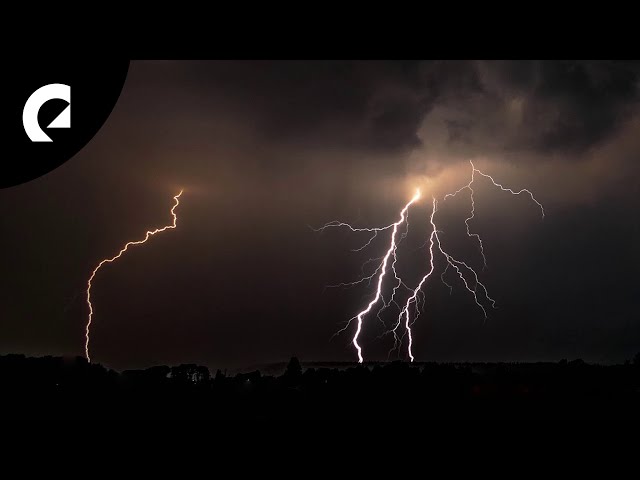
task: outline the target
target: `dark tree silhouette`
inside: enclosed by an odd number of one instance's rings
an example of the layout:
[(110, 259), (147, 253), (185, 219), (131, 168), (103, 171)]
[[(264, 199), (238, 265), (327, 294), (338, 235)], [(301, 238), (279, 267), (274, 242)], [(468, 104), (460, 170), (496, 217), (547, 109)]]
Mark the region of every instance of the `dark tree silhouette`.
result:
[(294, 356), (290, 360), (287, 367), (286, 371), (286, 375), (292, 378), (299, 378), (302, 372), (302, 368), (298, 358)]
[[(640, 354), (624, 365), (597, 365), (578, 360), (550, 363), (433, 363), (411, 364), (401, 361), (368, 365), (342, 364), (306, 364), (304, 369), (297, 357), (291, 358), (281, 376), (262, 375), (258, 370), (231, 375), (219, 370), (212, 379), (206, 367), (193, 364), (153, 367), (143, 370), (129, 370), (119, 373), (79, 358), (42, 357), (30, 358), (23, 355), (0, 356), (0, 378), (1, 402), (13, 402), (6, 417), (22, 419), (16, 412), (28, 409), (28, 416), (41, 411), (46, 415), (59, 416), (59, 409), (64, 408), (67, 416), (74, 416), (85, 422), (87, 418), (105, 415), (137, 423), (141, 417), (159, 426), (185, 421), (210, 425), (225, 423), (237, 425), (256, 425), (266, 420), (307, 425), (315, 421), (349, 423), (358, 420), (378, 420), (385, 409), (395, 414), (410, 411), (410, 420), (427, 419), (430, 425), (441, 421), (449, 427), (453, 420), (473, 421), (477, 418), (493, 422), (481, 427), (485, 432), (498, 417), (510, 424), (515, 416), (521, 421), (548, 419), (564, 422), (569, 413), (581, 422), (587, 417), (592, 427), (594, 415), (602, 414), (608, 424), (627, 425), (640, 400)], [(37, 408), (28, 408), (29, 401), (38, 401)]]

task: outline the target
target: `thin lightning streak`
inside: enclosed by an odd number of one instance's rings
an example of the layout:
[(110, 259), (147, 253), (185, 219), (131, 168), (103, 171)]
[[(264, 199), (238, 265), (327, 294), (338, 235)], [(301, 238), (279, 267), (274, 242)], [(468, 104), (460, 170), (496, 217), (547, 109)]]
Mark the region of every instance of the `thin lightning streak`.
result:
[(494, 185), (503, 191), (508, 192), (514, 195), (519, 195), (526, 192), (534, 202), (540, 207), (543, 220), (545, 216), (544, 208), (541, 203), (536, 199), (531, 191), (527, 189), (522, 189), (517, 192), (510, 188), (507, 188), (495, 181), (493, 177), (483, 172), (476, 168), (470, 159), (472, 170), (470, 182), (452, 193), (446, 194), (444, 198), (445, 200), (450, 197), (454, 197), (463, 190), (468, 189), (470, 193), (471, 209), (470, 216), (465, 219), (466, 230), (469, 237), (474, 237), (477, 239), (483, 260), (483, 269), (487, 269), (487, 262), (484, 250), (484, 246), (479, 234), (470, 232), (469, 221), (475, 217), (475, 210), (474, 191), (472, 186), (475, 180), (475, 172), (489, 179)]
[(473, 165), (472, 161), (469, 161), (474, 171), (487, 178), (490, 179), (494, 186), (498, 187), (502, 190), (510, 193), (514, 195), (519, 195), (526, 192), (530, 197), (532, 201), (538, 205), (541, 211), (542, 217), (544, 220), (545, 214), (544, 208), (540, 202), (536, 199), (531, 191), (525, 188), (518, 191), (517, 192), (498, 183), (494, 180), (492, 176), (484, 173), (478, 169)]
[(335, 227), (346, 227), (353, 232), (373, 232), (373, 234), (365, 244), (355, 249), (352, 249), (353, 252), (357, 252), (362, 250), (369, 246), (377, 236), (378, 233), (389, 229), (393, 227), (393, 224), (383, 227), (361, 228), (356, 228), (347, 223), (335, 220), (330, 222), (318, 228), (309, 227), (316, 232), (321, 232), (328, 228)]
[(325, 224), (322, 227), (316, 228), (309, 227), (316, 232), (322, 232), (324, 229), (334, 227), (346, 227), (353, 232), (360, 232), (364, 231), (369, 232), (378, 232), (386, 230), (393, 227), (393, 224), (383, 227), (370, 227), (358, 228), (354, 227), (347, 223), (335, 220)]
[(448, 270), (449, 266), (449, 264), (447, 263), (444, 270), (440, 275), (442, 283), (449, 288), (450, 294), (451, 295), (452, 294), (453, 286), (452, 286), (445, 281), (444, 276)]
[(363, 250), (369, 246), (377, 236), (378, 232), (379, 231), (376, 231), (370, 239), (364, 244), (361, 247), (350, 250), (353, 252), (358, 252)]
[(484, 250), (484, 246), (480, 236), (476, 233), (471, 233), (470, 230), (469, 221), (475, 217), (475, 210), (474, 191), (472, 185), (475, 179), (474, 175), (477, 170), (473, 167), (473, 163), (471, 163), (472, 167), (471, 179), (470, 179), (469, 183), (457, 190), (456, 192), (445, 195), (444, 199), (450, 197), (454, 197), (464, 189), (468, 189), (470, 192), (470, 196), (471, 208), (470, 215), (465, 220), (466, 232), (469, 237), (475, 237), (478, 242), (481, 255), (483, 259), (483, 269), (487, 269), (487, 262)]
[[(350, 287), (362, 283), (366, 281), (368, 286), (371, 281), (379, 271), (381, 268), (382, 264), (379, 264), (376, 269), (371, 275), (365, 276), (357, 280), (350, 282), (343, 282), (338, 284), (334, 284), (325, 286), (325, 290), (327, 288)], [(370, 262), (368, 260), (365, 264)]]
[[(442, 246), (437, 230), (435, 236), (438, 246), (439, 251), (441, 252), (446, 259), (449, 265), (455, 269), (467, 290), (473, 295), (475, 302), (483, 312), (485, 320), (488, 316), (485, 308), (479, 301), (477, 295), (477, 286), (481, 286), (485, 293), (486, 298), (491, 302), (493, 307), (495, 308), (495, 300), (489, 297), (486, 287), (479, 281), (477, 274), (469, 265), (462, 261), (456, 259), (442, 249)], [(463, 266), (474, 275), (474, 278), (476, 283), (473, 289), (470, 287), (461, 270), (460, 270), (459, 266)]]
[(91, 359), (89, 353), (90, 331), (90, 327), (92, 323), (93, 309), (91, 301), (91, 292), (92, 282), (99, 269), (106, 263), (111, 263), (122, 256), (127, 251), (130, 246), (138, 245), (147, 242), (151, 236), (169, 229), (175, 229), (177, 226), (177, 216), (175, 212), (176, 207), (179, 205), (179, 197), (183, 194), (183, 189), (178, 194), (174, 196), (175, 203), (171, 209), (170, 212), (173, 218), (172, 224), (151, 231), (147, 231), (143, 240), (128, 242), (118, 253), (118, 254), (110, 258), (102, 260), (93, 271), (87, 283), (86, 297), (89, 310), (89, 315), (85, 335), (86, 339), (85, 346), (85, 352), (87, 360), (91, 363)]
[[(487, 269), (487, 262), (484, 250), (484, 246), (481, 237), (476, 233), (471, 233), (470, 230), (469, 221), (475, 217), (475, 211), (474, 190), (469, 186), (470, 193), (471, 209), (470, 216), (465, 219), (466, 230), (469, 237), (476, 237), (479, 244), (481, 255), (483, 259), (483, 269)], [(473, 181), (473, 172), (472, 174), (472, 183)]]

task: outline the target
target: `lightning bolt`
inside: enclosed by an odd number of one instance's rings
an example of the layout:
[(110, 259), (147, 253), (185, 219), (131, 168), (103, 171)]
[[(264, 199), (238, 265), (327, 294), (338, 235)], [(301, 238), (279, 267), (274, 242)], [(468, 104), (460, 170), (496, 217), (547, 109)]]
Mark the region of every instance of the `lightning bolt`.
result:
[[(434, 271), (435, 267), (434, 262), (434, 246), (437, 242), (438, 250), (446, 260), (446, 268), (452, 267), (457, 273), (466, 288), (472, 295), (476, 304), (482, 310), (485, 320), (488, 316), (485, 308), (479, 300), (477, 293), (477, 288), (481, 287), (487, 300), (495, 307), (495, 300), (490, 297), (485, 286), (479, 279), (477, 274), (474, 269), (464, 262), (456, 259), (443, 249), (434, 218), (437, 211), (437, 200), (433, 196), (433, 206), (430, 218), (430, 222), (432, 229), (429, 239), (430, 246), (429, 248), (430, 268), (426, 275), (423, 277), (402, 309), (395, 325), (391, 332), (394, 336), (394, 345), (389, 354), (401, 346), (404, 335), (399, 338), (397, 332), (402, 322), (404, 316), (405, 334), (409, 337), (408, 346), (408, 354), (412, 362), (414, 361), (412, 350), (413, 341), (411, 327), (420, 315), (420, 310), (417, 304), (417, 297), (427, 280)], [(416, 303), (416, 317), (410, 322), (410, 308), (413, 303)], [(473, 289), (469, 284), (463, 272), (473, 275), (474, 280)], [(451, 290), (452, 286), (443, 281)]]
[[(381, 292), (381, 298), (383, 305), (377, 314), (377, 318), (385, 328), (388, 328), (381, 316), (382, 312), (392, 304), (401, 308), (395, 300), (395, 296), (398, 289), (402, 287), (410, 291), (411, 290), (402, 280), (398, 275), (395, 266), (397, 259), (396, 251), (401, 242), (408, 234), (409, 225), (408, 222), (409, 216), (407, 210), (405, 219), (406, 229), (401, 235), (393, 251), (393, 260), (391, 264), (391, 269), (397, 282), (393, 289), (390, 299), (387, 302)], [(384, 257), (370, 258), (361, 265), (362, 275), (358, 280), (325, 286), (325, 288), (351, 287), (366, 282), (367, 286), (370, 286), (371, 282), (378, 273), (382, 269)], [(310, 227), (313, 231), (320, 232), (327, 228), (334, 227), (346, 227), (353, 232), (373, 232), (372, 236), (368, 239), (366, 243), (359, 247), (351, 250), (353, 252), (361, 251), (371, 244), (379, 232), (385, 231), (393, 228), (394, 223), (383, 227), (365, 228), (357, 228), (343, 222), (337, 221), (332, 221), (316, 229)], [(365, 266), (376, 261), (380, 261), (373, 272), (369, 275), (365, 274), (364, 269)], [(347, 322), (345, 327), (334, 334), (336, 336), (343, 332), (356, 317), (354, 317)]]
[(475, 207), (474, 192), (472, 185), (475, 179), (475, 172), (477, 171), (471, 161), (472, 169), (471, 178), (468, 184), (462, 187), (453, 193), (445, 195), (444, 199), (450, 197), (454, 197), (463, 190), (468, 189), (470, 192), (470, 198), (471, 208), (470, 215), (465, 220), (466, 232), (469, 237), (475, 237), (478, 242), (480, 251), (483, 261), (483, 269), (487, 269), (487, 262), (486, 257), (484, 251), (484, 246), (480, 237), (478, 233), (471, 233), (470, 230), (469, 221), (475, 217)]
[[(437, 208), (437, 200), (433, 197), (433, 207), (430, 219), (432, 230), (429, 241), (430, 269), (417, 286), (401, 311), (395, 326), (392, 331), (394, 338), (394, 346), (389, 353), (400, 347), (403, 337), (399, 338), (397, 332), (404, 315), (405, 321), (405, 333), (409, 336), (408, 349), (408, 355), (413, 363), (414, 357), (412, 351), (413, 341), (411, 327), (420, 314), (420, 310), (416, 304), (416, 316), (410, 323), (410, 306), (416, 302), (418, 293), (434, 270), (434, 256), (433, 252), (434, 238), (437, 243), (438, 250), (446, 260), (446, 266), (441, 275), (441, 281), (447, 286), (452, 293), (453, 287), (444, 280), (444, 276), (450, 266), (455, 270), (467, 291), (471, 293), (477, 306), (482, 310), (486, 322), (488, 316), (485, 308), (478, 298), (477, 289), (481, 288), (485, 297), (491, 304), (492, 308), (496, 308), (494, 299), (489, 296), (486, 286), (479, 280), (477, 272), (464, 261), (458, 260), (444, 250), (438, 232), (434, 219)], [(454, 192), (445, 195), (444, 200), (457, 194), (466, 189), (470, 190), (471, 213), (465, 220), (467, 236), (477, 238), (485, 269), (487, 264), (482, 241), (478, 234), (470, 232), (469, 221), (475, 217), (475, 206), (473, 185), (476, 173), (491, 180), (492, 184), (502, 190), (515, 195), (527, 193), (533, 201), (540, 207), (543, 220), (545, 215), (543, 206), (528, 189), (522, 189), (517, 192), (500, 184), (491, 176), (484, 173), (475, 167), (471, 160), (472, 172), (470, 182)], [(463, 273), (473, 276), (474, 283), (472, 288)]]
[(181, 189), (178, 194), (173, 197), (175, 203), (170, 211), (173, 218), (172, 224), (146, 232), (144, 239), (136, 241), (131, 241), (125, 244), (123, 248), (114, 256), (101, 261), (92, 272), (87, 284), (86, 296), (89, 312), (88, 321), (86, 325), (85, 338), (86, 338), (85, 347), (85, 354), (88, 361), (92, 362), (89, 354), (90, 332), (90, 328), (92, 323), (93, 311), (93, 307), (91, 301), (91, 295), (92, 281), (101, 267), (107, 263), (111, 263), (122, 256), (126, 252), (130, 246), (140, 245), (148, 241), (153, 236), (169, 229), (175, 229), (177, 226), (177, 217), (175, 210), (179, 204), (179, 199), (183, 192)]
[[(456, 272), (466, 288), (472, 295), (475, 302), (482, 311), (486, 320), (488, 316), (486, 310), (478, 299), (477, 292), (478, 285), (483, 289), (485, 297), (492, 303), (492, 307), (495, 308), (495, 300), (490, 297), (484, 284), (479, 280), (477, 272), (465, 262), (456, 259), (446, 252), (443, 248), (437, 230), (435, 236), (438, 246), (438, 250), (445, 258), (447, 262), (447, 267), (451, 266)], [(473, 288), (470, 287), (463, 273), (463, 271), (472, 273), (475, 283)], [(437, 208), (437, 203), (434, 199), (434, 208)], [(451, 289), (452, 287), (445, 282), (445, 285)], [(466, 270), (460, 270), (462, 266)]]
[(484, 173), (478, 169), (474, 166), (472, 161), (470, 161), (473, 170), (483, 176), (491, 180), (494, 186), (498, 187), (503, 191), (508, 192), (514, 195), (519, 195), (523, 193), (528, 194), (533, 202), (537, 204), (541, 211), (542, 217), (544, 220), (545, 214), (543, 205), (536, 199), (531, 191), (525, 188), (522, 189), (516, 192), (510, 188), (507, 188), (500, 184), (495, 181), (492, 176)]
[[(351, 283), (353, 284), (372, 279), (378, 274), (377, 288), (375, 296), (369, 303), (366, 308), (350, 319), (344, 328), (335, 333), (336, 335), (344, 331), (349, 327), (353, 320), (357, 320), (357, 327), (352, 342), (357, 351), (359, 363), (363, 363), (362, 349), (358, 342), (358, 338), (361, 332), (364, 318), (378, 302), (382, 297), (383, 308), (392, 302), (396, 291), (403, 282), (397, 274), (395, 269), (395, 265), (397, 258), (396, 254), (398, 242), (396, 240), (399, 226), (406, 222), (409, 207), (420, 198), (420, 191), (416, 189), (416, 192), (412, 198), (404, 207), (400, 213), (400, 218), (395, 222), (387, 226), (375, 228), (356, 228), (347, 223), (336, 221), (329, 222), (315, 231), (322, 231), (327, 228), (332, 227), (346, 227), (354, 232), (373, 232), (367, 243), (353, 251), (359, 251), (369, 245), (377, 235), (380, 232), (392, 229), (391, 237), (389, 246), (381, 262), (372, 275)], [(387, 272), (390, 257), (394, 257), (391, 263), (391, 269), (398, 283), (394, 289), (390, 302), (385, 302), (382, 296), (382, 287), (384, 278)], [(403, 234), (402, 239), (408, 233), (408, 224), (407, 222), (407, 229)]]
[[(390, 244), (384, 257), (369, 259), (365, 264), (383, 258), (373, 273), (353, 282), (337, 284), (332, 286), (350, 286), (365, 282), (369, 284), (377, 275), (377, 286), (376, 293), (365, 309), (347, 321), (345, 327), (338, 331), (335, 336), (346, 330), (357, 319), (357, 327), (352, 342), (357, 351), (359, 363), (363, 363), (362, 348), (357, 341), (362, 329), (364, 317), (382, 300), (382, 306), (377, 313), (378, 319), (385, 325), (380, 315), (392, 303), (398, 307), (399, 313), (393, 328), (384, 332), (381, 336), (391, 333), (394, 338), (394, 344), (388, 355), (401, 347), (404, 337), (408, 335), (408, 354), (411, 361), (415, 359), (412, 351), (413, 343), (412, 327), (418, 318), (426, 303), (426, 295), (422, 289), (435, 270), (435, 253), (440, 254), (446, 261), (444, 270), (440, 274), (441, 282), (452, 292), (454, 287), (445, 280), (445, 275), (450, 268), (455, 271), (461, 282), (473, 298), (475, 303), (482, 312), (485, 320), (489, 318), (484, 303), (489, 302), (492, 308), (496, 308), (496, 301), (490, 296), (486, 287), (480, 280), (477, 272), (467, 263), (452, 256), (443, 246), (435, 220), (435, 215), (438, 210), (438, 202), (434, 196), (430, 218), (431, 232), (428, 239), (419, 249), (429, 244), (429, 268), (416, 287), (412, 289), (406, 285), (396, 270), (398, 244), (408, 235), (408, 208), (421, 197), (419, 189), (414, 196), (404, 207), (397, 222), (383, 227), (371, 228), (356, 228), (344, 222), (333, 221), (314, 231), (321, 231), (330, 227), (346, 227), (354, 232), (370, 232), (370, 236), (364, 245), (351, 251), (360, 251), (370, 245), (380, 232), (392, 229)], [(460, 193), (465, 190), (469, 190), (471, 207), (469, 216), (465, 220), (467, 237), (476, 238), (483, 261), (483, 271), (487, 265), (483, 242), (479, 234), (472, 232), (469, 222), (475, 218), (475, 202), (473, 185), (476, 180), (476, 174), (489, 179), (494, 186), (513, 195), (527, 194), (540, 209), (544, 220), (544, 207), (526, 187), (518, 191), (506, 187), (499, 183), (491, 176), (481, 171), (470, 161), (472, 169), (470, 181), (457, 190), (444, 196), (443, 201)], [(391, 258), (390, 268), (396, 281), (390, 299), (386, 302), (382, 290), (383, 281)], [(395, 299), (396, 293), (401, 286), (411, 293), (402, 308)], [(402, 223), (406, 223), (406, 228), (397, 241), (398, 229)], [(404, 325), (404, 333), (400, 337), (399, 330)], [(422, 303), (420, 304), (420, 293), (422, 293)]]
[[(437, 201), (433, 197), (433, 207), (430, 219), (432, 230), (429, 239), (430, 244), (429, 248), (430, 268), (426, 275), (422, 278), (418, 285), (413, 291), (412, 295), (408, 299), (404, 307), (399, 314), (397, 323), (392, 331), (394, 336), (394, 348), (388, 353), (390, 354), (394, 349), (399, 348), (401, 341), (397, 335), (397, 330), (401, 323), (403, 315), (405, 318), (405, 330), (409, 337), (408, 350), (409, 355), (412, 363), (414, 359), (412, 352), (413, 339), (412, 336), (409, 310), (412, 303), (417, 303), (417, 298), (425, 283), (435, 269), (433, 252), (434, 242), (434, 238), (437, 238), (437, 230), (434, 221), (434, 216), (437, 210)], [(416, 304), (416, 315), (414, 322), (419, 315), (419, 309)]]
[(469, 161), (472, 169), (470, 182), (452, 193), (449, 193), (444, 196), (444, 200), (450, 197), (454, 197), (463, 190), (469, 190), (471, 207), (470, 215), (465, 220), (466, 230), (468, 237), (474, 237), (478, 240), (479, 247), (483, 261), (483, 269), (487, 269), (487, 262), (484, 250), (484, 246), (481, 237), (476, 233), (471, 233), (470, 230), (469, 221), (475, 218), (475, 208), (474, 191), (472, 186), (475, 180), (475, 173), (487, 178), (497, 187), (503, 191), (508, 192), (514, 195), (518, 195), (525, 193), (529, 195), (533, 202), (537, 204), (541, 210), (543, 220), (544, 219), (545, 213), (542, 204), (536, 199), (531, 191), (527, 189), (522, 189), (517, 192), (498, 183), (489, 175), (484, 173), (475, 167), (471, 160)]

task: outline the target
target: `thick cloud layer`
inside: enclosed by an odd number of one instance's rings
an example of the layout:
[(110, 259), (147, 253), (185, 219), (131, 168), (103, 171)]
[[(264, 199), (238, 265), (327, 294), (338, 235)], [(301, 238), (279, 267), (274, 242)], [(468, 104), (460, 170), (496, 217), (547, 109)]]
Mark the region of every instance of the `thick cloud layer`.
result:
[[(600, 142), (617, 129), (638, 108), (638, 65), (612, 62), (477, 62), (465, 65), (466, 71), (459, 73), (469, 77), (467, 85), (462, 87), (441, 79), (444, 87), (434, 108), (427, 114), (423, 126), (425, 144), (435, 144), (437, 139), (444, 140), (447, 146), (467, 155), (531, 151), (544, 154), (561, 153), (571, 159)], [(444, 126), (442, 138), (434, 134)]]

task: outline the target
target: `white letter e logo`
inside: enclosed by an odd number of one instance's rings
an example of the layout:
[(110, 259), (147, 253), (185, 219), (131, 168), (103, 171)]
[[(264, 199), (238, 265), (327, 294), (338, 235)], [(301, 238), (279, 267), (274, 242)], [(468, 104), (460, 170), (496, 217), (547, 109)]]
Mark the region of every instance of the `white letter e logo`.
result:
[(68, 85), (55, 83), (46, 85), (38, 89), (29, 97), (24, 106), (22, 118), (25, 131), (32, 142), (52, 142), (52, 140), (40, 127), (38, 123), (38, 113), (43, 104), (52, 99), (60, 99), (66, 101), (69, 105), (49, 124), (47, 128), (70, 128), (70, 87)]

